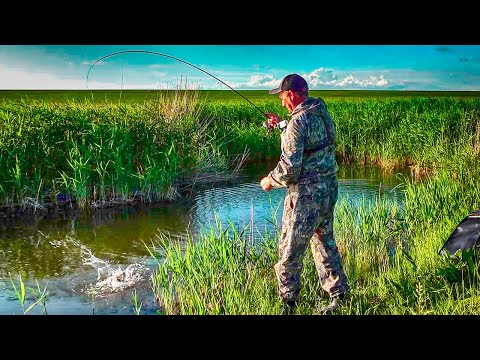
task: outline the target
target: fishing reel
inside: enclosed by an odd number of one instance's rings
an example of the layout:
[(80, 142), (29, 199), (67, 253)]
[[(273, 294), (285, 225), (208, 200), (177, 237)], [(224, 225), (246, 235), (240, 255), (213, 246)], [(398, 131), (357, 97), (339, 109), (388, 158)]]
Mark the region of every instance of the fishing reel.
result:
[(264, 121), (262, 124), (262, 126), (266, 128), (268, 132), (272, 131), (276, 126), (275, 125), (271, 125), (267, 122), (269, 121)]
[(266, 128), (267, 129), (267, 133), (265, 135), (262, 140), (264, 140), (270, 133), (272, 131), (275, 129), (279, 129), (282, 130), (288, 125), (288, 121), (284, 120), (274, 125), (270, 125), (268, 122), (268, 121), (263, 122), (262, 126)]

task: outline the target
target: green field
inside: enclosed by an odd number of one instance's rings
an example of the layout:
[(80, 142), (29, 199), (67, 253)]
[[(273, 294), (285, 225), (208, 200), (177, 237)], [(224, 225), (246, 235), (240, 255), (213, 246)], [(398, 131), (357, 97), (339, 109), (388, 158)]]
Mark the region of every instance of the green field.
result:
[[(136, 102), (148, 100), (156, 100), (159, 96), (174, 95), (178, 95), (179, 90), (0, 90), (0, 99), (4, 100), (17, 101), (23, 100), (28, 101), (36, 100), (40, 101), (55, 102), (80, 101), (105, 102), (120, 101), (126, 103)], [(397, 91), (375, 90), (311, 90), (310, 95), (314, 97), (321, 97), (325, 99), (357, 99), (376, 98), (380, 99), (389, 98), (428, 97), (432, 98), (435, 97), (478, 98), (480, 95), (480, 91)], [(200, 99), (208, 99), (214, 101), (237, 101), (242, 98), (238, 94), (231, 90), (200, 90), (199, 95)], [(252, 102), (269, 100), (273, 99), (277, 100), (276, 96), (269, 95), (267, 90), (236, 90), (241, 94)]]
[[(278, 156), (279, 132), (266, 134), (266, 129), (262, 127), (263, 113), (273, 112), (283, 116), (288, 116), (277, 96), (271, 96), (266, 92), (244, 92), (252, 101), (253, 106), (233, 91), (204, 92), (183, 90), (170, 92), (104, 91), (92, 92), (94, 101), (85, 98), (88, 92), (66, 92), (38, 91), (22, 97), (20, 92), (9, 92), (18, 96), (18, 101), (11, 98), (0, 101), (0, 168), (5, 169), (0, 175), (0, 205), (21, 204), (32, 199), (48, 201), (52, 194), (73, 194), (83, 208), (93, 201), (107, 202), (130, 198), (139, 188), (152, 201), (174, 197), (178, 192), (210, 174), (224, 175), (236, 168), (235, 161), (247, 155), (251, 161)], [(376, 165), (388, 171), (407, 166), (418, 175), (439, 167), (452, 166), (462, 162), (460, 157), (474, 158), (466, 149), (473, 147), (474, 156), (477, 150), (476, 139), (479, 134), (478, 120), (480, 97), (435, 97), (417, 96), (370, 98), (355, 91), (356, 98), (331, 98), (326, 102), (336, 123), (336, 156), (342, 162)], [(79, 95), (78, 101), (74, 99), (73, 94)], [(32, 94), (37, 95), (37, 100), (32, 99)]]
[[(270, 96), (267, 91), (241, 91), (243, 95), (255, 104), (256, 109), (233, 91), (130, 91), (3, 91), (0, 107), (0, 212), (4, 218), (18, 209), (35, 212), (45, 204), (62, 202), (68, 194), (84, 209), (131, 201), (140, 193), (144, 202), (176, 198), (181, 191), (191, 188), (199, 182), (226, 178), (238, 168), (240, 155), (247, 155), (251, 160), (279, 155), (279, 132), (274, 132), (265, 137), (261, 112), (274, 112), (282, 116), (287, 115), (277, 96)], [(398, 166), (410, 168), (413, 177), (405, 179), (403, 208), (395, 202), (377, 201), (374, 208), (340, 203), (336, 208), (336, 240), (352, 290), (338, 314), (480, 314), (480, 260), (467, 251), (451, 258), (439, 256), (438, 250), (463, 218), (480, 207), (480, 92), (424, 92), (312, 91), (310, 95), (325, 97), (336, 126), (336, 154), (340, 161), (361, 165), (378, 165), (381, 169), (392, 171)], [(152, 279), (152, 287), (166, 314), (276, 314), (280, 307), (273, 264), (277, 261), (276, 238), (268, 238), (256, 248), (251, 247), (242, 234), (234, 234), (234, 242), (223, 230), (201, 241), (189, 241), (186, 247), (177, 248), (171, 239), (152, 238), (151, 256), (162, 260)], [(317, 314), (317, 306), (328, 301), (319, 286), (318, 277), (311, 261), (306, 260), (302, 278), (303, 290), (298, 312), (302, 314)]]

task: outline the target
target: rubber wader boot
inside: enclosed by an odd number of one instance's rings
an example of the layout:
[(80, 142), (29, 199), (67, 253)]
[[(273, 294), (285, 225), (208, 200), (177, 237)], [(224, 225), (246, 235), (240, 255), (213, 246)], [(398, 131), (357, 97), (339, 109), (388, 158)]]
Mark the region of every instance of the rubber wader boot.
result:
[(327, 305), (321, 308), (321, 313), (326, 314), (333, 312), (334, 310), (338, 308), (341, 302), (344, 298), (344, 294), (338, 296), (336, 296), (332, 298), (330, 303)]
[(294, 315), (296, 307), (296, 303), (293, 301), (288, 301), (283, 303), (281, 313), (280, 311), (280, 315)]

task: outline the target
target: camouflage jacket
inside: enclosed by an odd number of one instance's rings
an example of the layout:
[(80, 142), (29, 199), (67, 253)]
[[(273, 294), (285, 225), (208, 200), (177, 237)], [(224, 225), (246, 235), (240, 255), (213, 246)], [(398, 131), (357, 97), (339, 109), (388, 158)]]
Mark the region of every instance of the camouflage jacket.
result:
[(295, 183), (305, 183), (319, 181), (322, 177), (334, 175), (339, 169), (334, 154), (335, 150), (334, 145), (335, 125), (327, 109), (325, 102), (320, 98), (309, 97), (292, 111), (288, 124), (281, 134), (281, 155), (278, 164), (269, 174), (270, 182), (274, 188), (288, 187), (288, 185)]

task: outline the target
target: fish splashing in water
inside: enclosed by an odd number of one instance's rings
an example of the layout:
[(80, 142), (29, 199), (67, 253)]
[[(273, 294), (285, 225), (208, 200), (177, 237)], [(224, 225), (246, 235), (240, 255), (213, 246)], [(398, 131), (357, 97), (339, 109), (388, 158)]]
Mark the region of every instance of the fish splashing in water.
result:
[(93, 294), (97, 296), (104, 296), (112, 293), (124, 291), (137, 285), (145, 279), (148, 274), (148, 268), (144, 265), (137, 263), (127, 265), (124, 269), (120, 266), (116, 269), (108, 265), (97, 269), (97, 283), (84, 290), (88, 294)]

